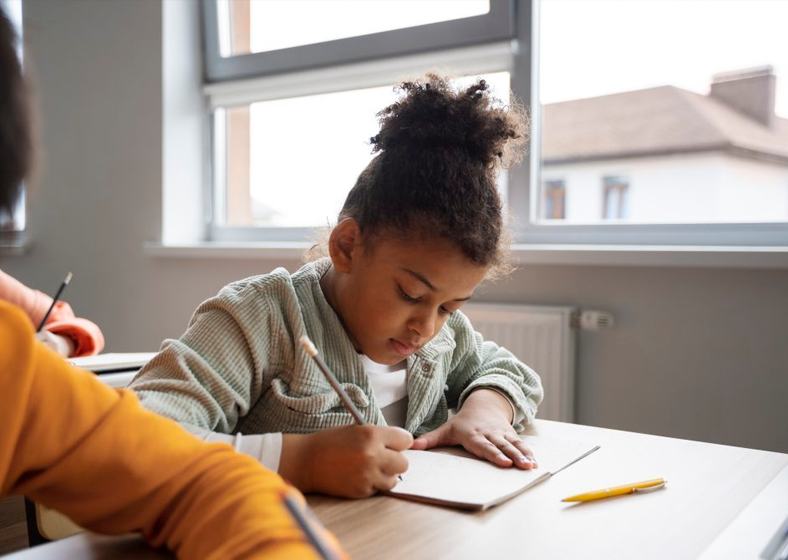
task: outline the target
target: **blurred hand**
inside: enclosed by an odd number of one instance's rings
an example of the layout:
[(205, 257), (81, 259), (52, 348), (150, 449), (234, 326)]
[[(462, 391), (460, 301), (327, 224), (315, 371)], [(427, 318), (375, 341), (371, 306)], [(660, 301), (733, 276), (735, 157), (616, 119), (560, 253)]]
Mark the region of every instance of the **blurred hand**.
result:
[(417, 438), (411, 449), (421, 450), (442, 446), (460, 445), (475, 455), (501, 467), (515, 466), (521, 469), (528, 470), (538, 467), (532, 451), (521, 439), (511, 425), (511, 406), (506, 398), (496, 391), (479, 389), (469, 395), (459, 412), (442, 426)]
[(413, 436), (402, 428), (367, 425), (362, 426), (354, 425), (328, 429), (306, 435), (284, 434), (283, 439), (279, 473), (303, 492), (317, 492), (341, 497), (360, 498), (369, 496), (380, 490), (389, 490), (396, 485), (398, 475), (408, 470), (408, 462), (401, 452), (413, 444)]
[(35, 334), (37, 339), (52, 350), (64, 357), (69, 357), (74, 353), (75, 349), (74, 343), (70, 338), (55, 334), (52, 333), (46, 330), (43, 330)]

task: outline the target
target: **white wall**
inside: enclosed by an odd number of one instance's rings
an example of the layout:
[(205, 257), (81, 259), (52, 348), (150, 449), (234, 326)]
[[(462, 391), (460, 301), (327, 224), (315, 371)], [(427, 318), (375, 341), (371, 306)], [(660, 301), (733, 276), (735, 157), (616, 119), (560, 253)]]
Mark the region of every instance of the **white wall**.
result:
[(718, 203), (718, 211), (722, 216), (733, 217), (737, 216), (743, 220), (785, 220), (788, 215), (788, 166), (728, 156), (724, 160), (721, 174), (722, 178)]
[(642, 158), (633, 158), (551, 165), (544, 168), (542, 181), (564, 179), (566, 191), (566, 220), (572, 222), (596, 222), (602, 219), (604, 193), (603, 178), (607, 176), (621, 176), (629, 178), (629, 219), (638, 222), (737, 221), (741, 220), (776, 221), (785, 220), (788, 216), (788, 166), (727, 155), (722, 153), (706, 152)]
[[(4, 259), (2, 268), (29, 284), (52, 293), (68, 269), (76, 273), (66, 295), (77, 311), (102, 325), (111, 351), (156, 349), (163, 338), (181, 334), (194, 307), (229, 281), (270, 270), (280, 263), (247, 261), (151, 258), (142, 254), (142, 243), (160, 239), (162, 192), (162, 6), (156, 0), (26, 0), (29, 52), (35, 65), (42, 109), (45, 176), (31, 197), (30, 230), (36, 244), (27, 256)], [(788, 270), (667, 269), (624, 267), (530, 266), (484, 291), (482, 301), (580, 305), (608, 309), (616, 314), (618, 326), (610, 332), (580, 333), (577, 419), (588, 424), (788, 452), (788, 406), (788, 349), (785, 320), (788, 315)], [(297, 263), (282, 263), (292, 270)]]

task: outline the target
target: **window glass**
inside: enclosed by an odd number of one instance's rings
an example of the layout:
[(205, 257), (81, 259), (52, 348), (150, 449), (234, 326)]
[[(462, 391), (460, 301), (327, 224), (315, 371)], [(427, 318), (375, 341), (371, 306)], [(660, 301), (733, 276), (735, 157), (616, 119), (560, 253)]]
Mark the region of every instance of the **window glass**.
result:
[[(222, 109), (215, 112), (215, 141), (218, 145), (217, 155), (225, 160), (217, 162), (217, 226), (320, 227), (334, 221), (349, 191), (362, 171), (373, 157), (369, 139), (378, 132), (377, 112), (394, 102), (396, 97), (391, 86), (258, 102), (245, 106)], [(503, 72), (481, 76), (492, 86), (493, 95), (506, 104), (509, 99), (509, 73)], [(460, 87), (470, 85), (477, 77), (468, 77), (455, 81)], [(506, 173), (499, 178), (499, 189), (506, 195)]]
[(226, 57), (236, 55), (270, 51), (434, 23), (482, 15), (489, 12), (489, 0), (284, 0), (217, 0), (221, 55)]
[[(539, 2), (539, 89), (541, 175), (545, 178), (559, 176), (565, 179), (565, 223), (604, 223), (609, 220), (644, 223), (780, 222), (788, 220), (788, 34), (784, 33), (788, 15), (788, 2), (752, 0), (666, 2), (662, 1), (568, 0)], [(550, 182), (542, 180), (539, 200), (550, 201)], [(538, 219), (556, 219), (552, 213), (541, 212)]]

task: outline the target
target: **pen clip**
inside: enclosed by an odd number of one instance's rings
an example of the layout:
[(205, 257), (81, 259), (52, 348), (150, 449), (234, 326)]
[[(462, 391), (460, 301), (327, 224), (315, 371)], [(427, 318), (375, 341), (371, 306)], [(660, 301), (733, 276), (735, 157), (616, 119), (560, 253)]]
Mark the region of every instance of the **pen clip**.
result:
[(657, 485), (649, 487), (643, 488), (635, 488), (633, 489), (633, 493), (646, 493), (661, 489), (665, 487), (667, 482), (666, 480), (661, 483)]

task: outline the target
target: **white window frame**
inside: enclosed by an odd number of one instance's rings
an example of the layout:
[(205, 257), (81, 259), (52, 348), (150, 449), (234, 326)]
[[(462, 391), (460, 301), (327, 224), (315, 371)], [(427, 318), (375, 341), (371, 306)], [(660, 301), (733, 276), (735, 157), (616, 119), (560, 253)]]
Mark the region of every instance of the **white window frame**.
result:
[[(446, 67), (463, 74), (509, 71), (513, 93), (528, 107), (538, 107), (539, 0), (491, 0), (489, 19), (478, 15), (481, 31), (470, 32), (467, 27), (475, 17), (270, 52), (220, 58), (215, 0), (202, 0), (206, 80), (202, 89), (210, 109), (243, 105), (252, 102), (373, 87), (395, 83), (401, 76), (424, 72), (426, 68)], [(531, 110), (534, 139), (523, 164), (509, 172), (507, 200), (511, 214), (516, 215), (515, 248), (611, 248), (615, 250), (643, 247), (684, 250), (688, 248), (717, 250), (728, 248), (735, 252), (749, 249), (788, 250), (788, 223), (693, 223), (679, 224), (663, 223), (633, 224), (621, 223), (591, 224), (540, 222), (538, 214), (541, 179), (540, 135), (541, 117), (539, 110)], [(308, 241), (314, 233), (311, 228), (243, 227), (218, 226), (210, 218), (207, 230), (210, 241), (227, 243), (238, 242), (288, 243)], [(216, 189), (207, 185), (206, 198), (217, 208)], [(211, 147), (210, 162), (221, 146)], [(382, 36), (387, 50), (375, 46)], [(331, 65), (321, 58), (331, 53)]]
[(513, 14), (516, 0), (490, 0), (490, 9), (487, 14), (435, 23), (271, 51), (222, 57), (219, 36), (217, 0), (202, 0), (205, 55), (205, 74), (207, 83), (297, 72), (308, 69), (323, 68), (359, 62), (404, 56), (439, 50), (445, 50), (479, 44), (487, 44), (510, 39), (515, 35)]

